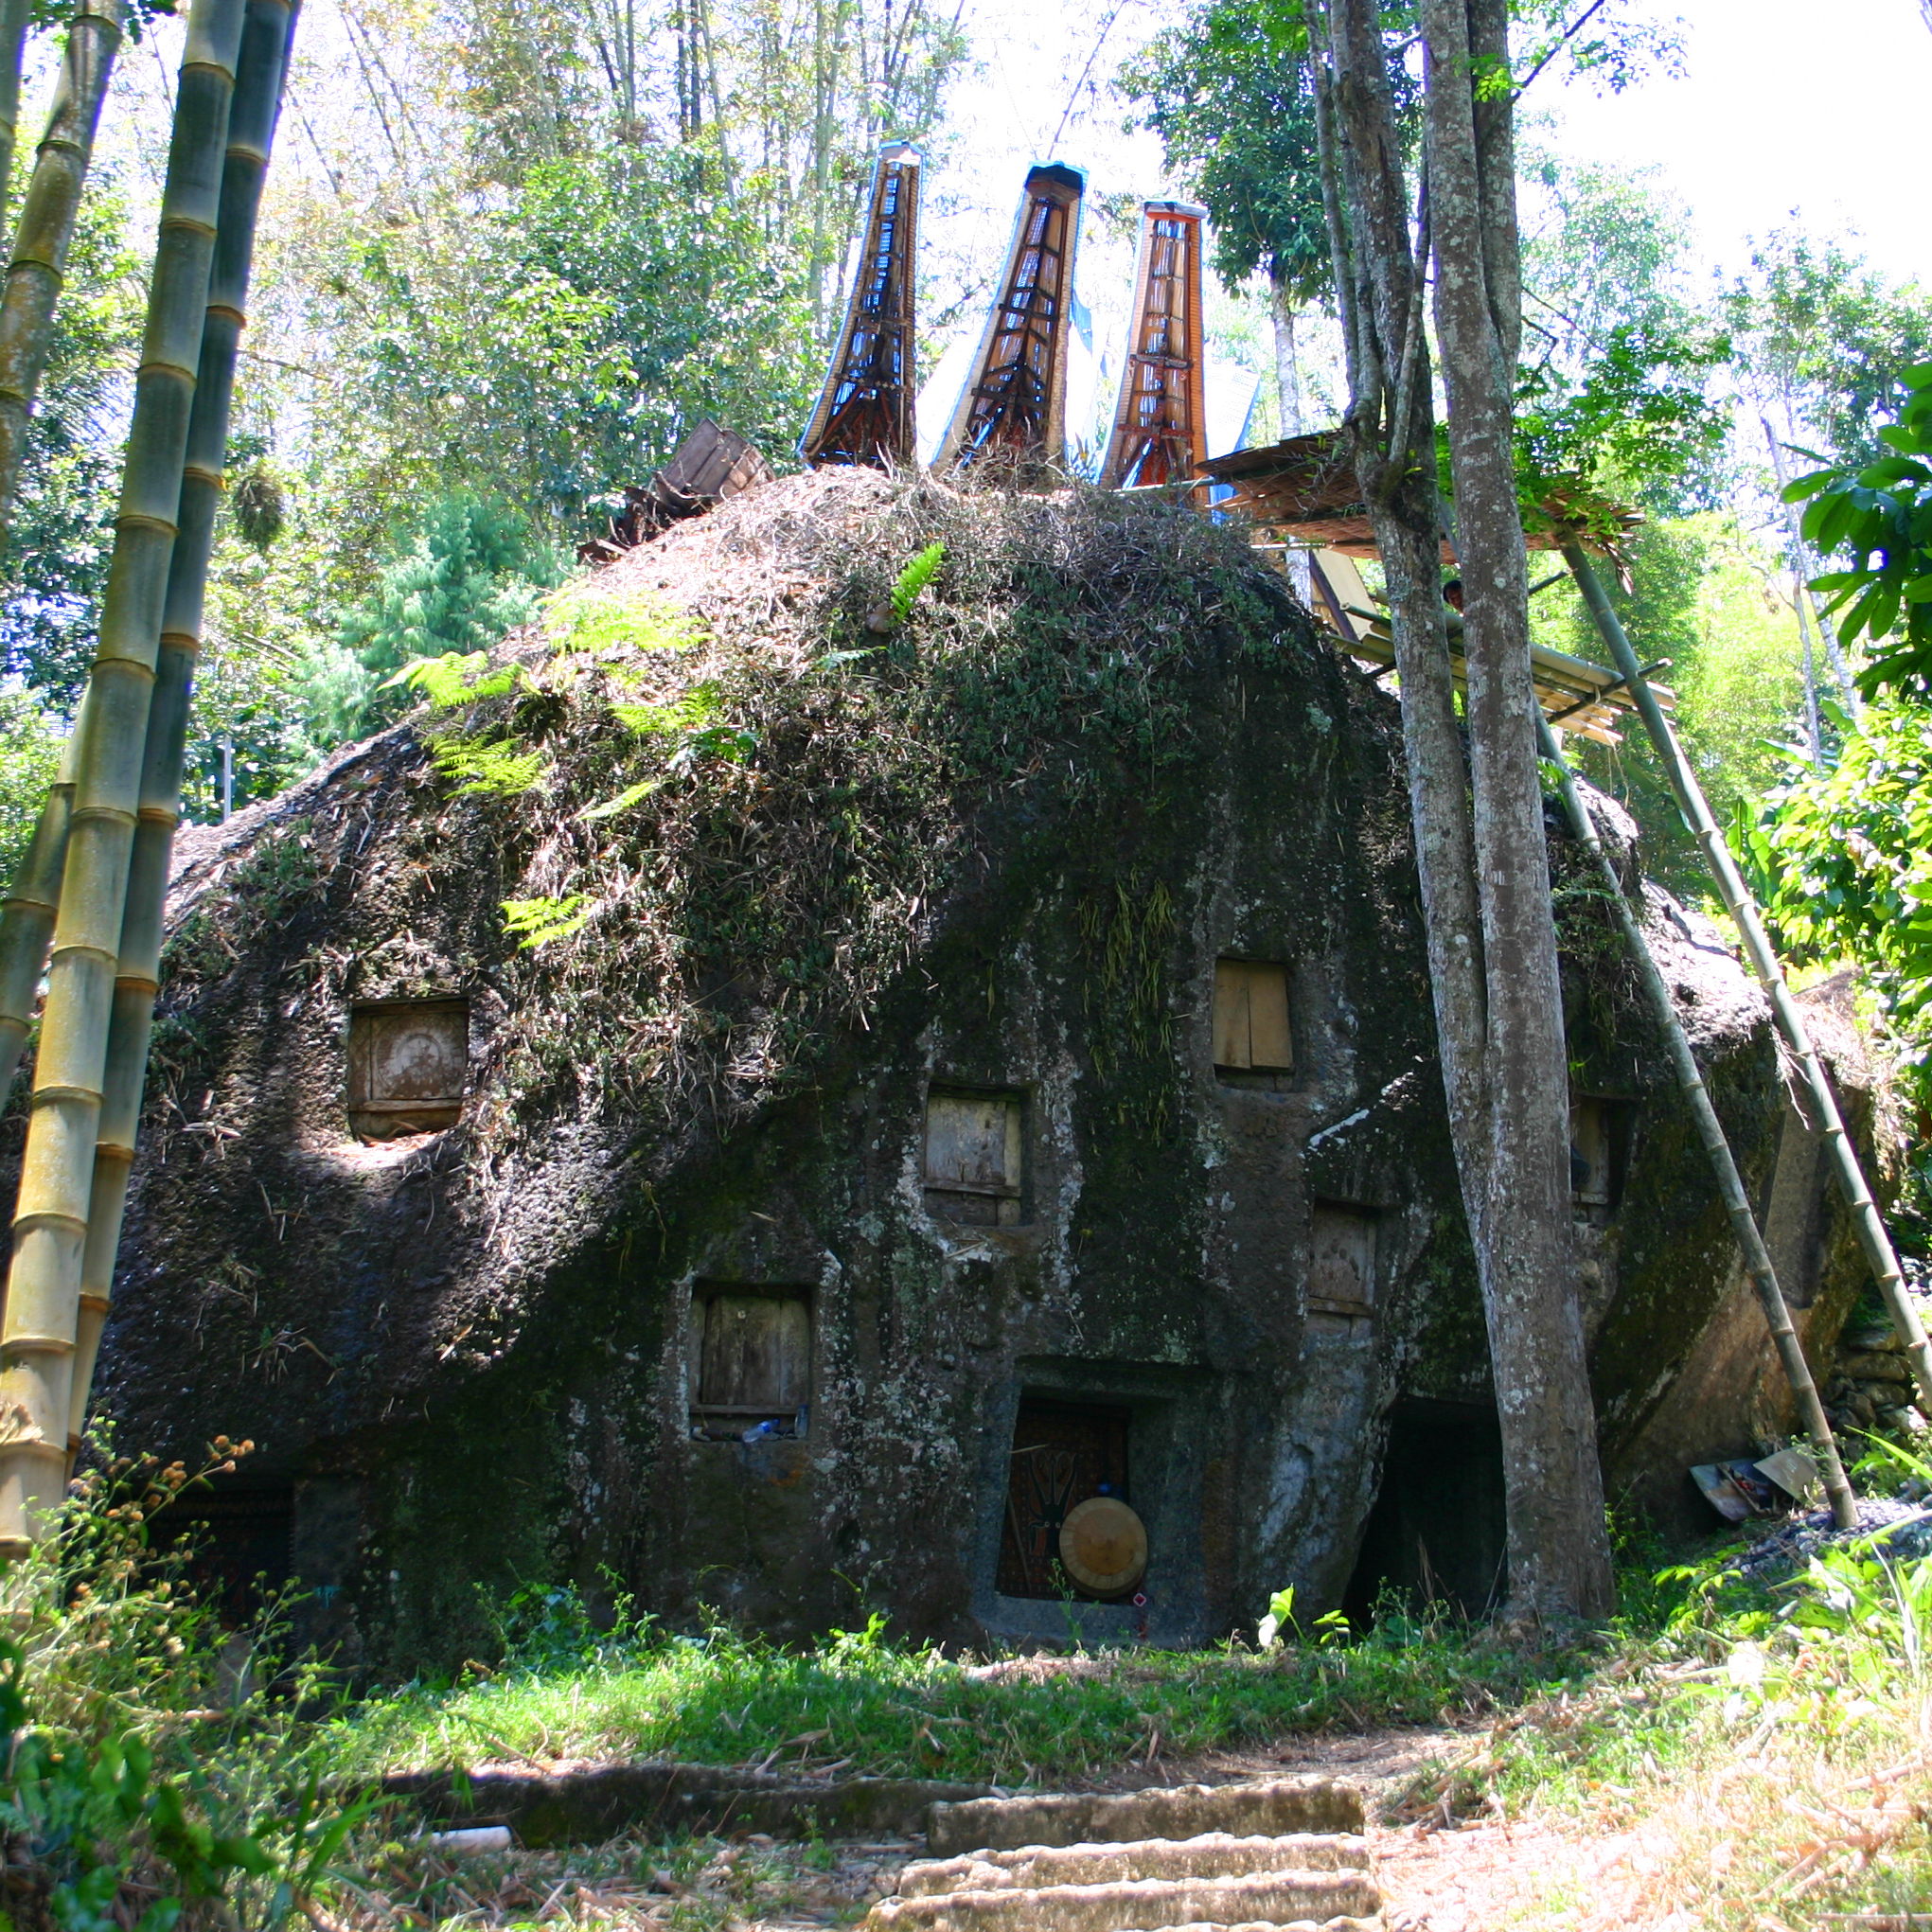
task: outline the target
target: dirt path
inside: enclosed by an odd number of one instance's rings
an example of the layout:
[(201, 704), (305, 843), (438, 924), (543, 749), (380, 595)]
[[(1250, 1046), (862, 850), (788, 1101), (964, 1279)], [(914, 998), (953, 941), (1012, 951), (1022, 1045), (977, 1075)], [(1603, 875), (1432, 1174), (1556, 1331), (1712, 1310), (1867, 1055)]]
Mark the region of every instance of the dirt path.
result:
[[(923, 1841), (910, 1838), (800, 1843), (754, 1835), (670, 1847), (635, 1839), (545, 1852), (516, 1852), (452, 1876), (457, 1891), (425, 1914), (434, 1924), (460, 1915), (485, 1926), (543, 1923), (690, 1932), (805, 1932), (857, 1923), (875, 1901), (892, 1891), (900, 1867), (923, 1854)], [(1406, 1823), (1370, 1824), (1389, 1932), (1607, 1932), (1610, 1927), (1657, 1924), (1645, 1901), (1663, 1847), (1630, 1830), (1598, 1833), (1546, 1821), (1462, 1823), (1431, 1817)], [(1239, 1781), (1301, 1772), (1355, 1779), (1365, 1786), (1372, 1820), (1423, 1770), (1465, 1752), (1480, 1731), (1417, 1728), (1295, 1736), (1268, 1747), (1131, 1764), (1097, 1785), (1102, 1789)], [(411, 1921), (378, 1912), (360, 1924), (387, 1932)]]

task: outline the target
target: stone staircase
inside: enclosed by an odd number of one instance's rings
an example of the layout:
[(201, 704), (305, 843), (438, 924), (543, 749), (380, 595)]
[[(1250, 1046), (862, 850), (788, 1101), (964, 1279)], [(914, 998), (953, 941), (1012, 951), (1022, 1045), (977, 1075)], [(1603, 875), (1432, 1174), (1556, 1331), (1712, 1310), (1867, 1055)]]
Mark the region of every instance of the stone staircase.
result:
[(903, 1869), (896, 1895), (873, 1907), (866, 1932), (1381, 1932), (1379, 1893), (1371, 1872), (1362, 1794), (1357, 1785), (1316, 1777), (1240, 1785), (1167, 1787), (1120, 1795), (1048, 1795), (933, 1804), (927, 1832), (931, 1857)]

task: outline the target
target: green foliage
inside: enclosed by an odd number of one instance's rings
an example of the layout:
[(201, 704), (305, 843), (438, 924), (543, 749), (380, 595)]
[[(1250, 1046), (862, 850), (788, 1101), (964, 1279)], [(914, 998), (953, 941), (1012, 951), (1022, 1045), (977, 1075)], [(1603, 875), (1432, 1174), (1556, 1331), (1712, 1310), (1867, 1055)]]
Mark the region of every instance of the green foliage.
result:
[(325, 1679), (311, 1665), (283, 1675), (272, 1650), (274, 1621), (231, 1635), (183, 1584), (186, 1546), (158, 1544), (150, 1533), (210, 1478), (228, 1474), (249, 1447), (218, 1439), (203, 1470), (112, 1456), (103, 1445), (43, 1541), (0, 1578), (0, 1827), (9, 1835), (8, 1881), (15, 1923), (24, 1893), (32, 1923), (42, 1908), (59, 1932), (167, 1932), (187, 1912), (195, 1923), (275, 1924), (310, 1904), (368, 1806), (328, 1803), (290, 1702), (314, 1698)]
[(1890, 1023), (1905, 1046), (1905, 1066), (1923, 1106), (1932, 1095), (1927, 1058), (1932, 1055), (1932, 709), (1889, 700), (1870, 705), (1855, 727), (1840, 717), (1842, 742), (1837, 767), (1822, 776), (1794, 764), (1786, 783), (1770, 791), (1755, 822), (1734, 829), (1731, 837), (1786, 956), (1801, 963), (1855, 960), (1882, 997)]
[(1885, 454), (1878, 426), (1896, 417), (1910, 385), (1906, 372), (1932, 360), (1932, 296), (1917, 284), (1891, 285), (1838, 242), (1787, 230), (1754, 253), (1750, 273), (1737, 281), (1725, 300), (1726, 326), (1739, 346), (1741, 364), (1756, 396), (1800, 438), (1836, 465), (1854, 470)]
[(931, 583), (944, 562), (946, 552), (945, 542), (936, 541), (922, 550), (908, 563), (895, 581), (891, 592), (890, 604), (895, 624), (902, 625), (907, 621), (919, 596)]
[(479, 496), (518, 505), (560, 535), (663, 461), (701, 416), (727, 421), (771, 451), (789, 447), (817, 376), (797, 257), (748, 213), (706, 192), (691, 154), (632, 144), (602, 156), (556, 157), (530, 167), (508, 194), (399, 232), (345, 236), (337, 259), (324, 270), (319, 317), (338, 354), (335, 392), (319, 431), (351, 542), (366, 506), (393, 507), (460, 479)]
[[(1756, 815), (1758, 795), (1784, 780), (1802, 720), (1802, 644), (1778, 554), (1725, 513), (1643, 523), (1621, 547), (1628, 581), (1602, 574), (1607, 591), (1643, 661), (1669, 660), (1658, 680), (1675, 690), (1677, 730), (1721, 824)], [(1643, 837), (1645, 869), (1677, 895), (1695, 900), (1709, 891), (1708, 873), (1644, 733), (1633, 723), (1615, 749), (1586, 743), (1573, 747), (1575, 762), (1589, 780), (1618, 798), (1636, 817)], [(1604, 649), (1579, 596), (1567, 581), (1532, 601), (1537, 642), (1600, 662)]]
[(491, 671), (487, 650), (467, 652), (449, 651), (436, 657), (413, 659), (382, 682), (381, 689), (405, 688), (419, 692), (436, 709), (451, 709), (487, 698), (504, 696), (528, 681), (527, 673), (514, 664)]
[(688, 612), (655, 598), (612, 589), (594, 576), (567, 586), (545, 599), (542, 614), (543, 629), (556, 648), (602, 660), (638, 652), (688, 651), (703, 643), (707, 634), (702, 624)]
[(458, 794), (490, 794), (508, 797), (530, 791), (546, 770), (546, 755), (541, 749), (530, 750), (515, 738), (448, 736), (429, 738), (428, 742), (437, 771), (454, 784)]
[(1724, 446), (1728, 415), (1705, 390), (1706, 371), (1727, 360), (1730, 348), (1726, 339), (1639, 323), (1619, 323), (1579, 376), (1567, 376), (1553, 361), (1525, 371), (1518, 394), (1515, 451), (1527, 528), (1549, 527), (1539, 508), (1552, 494), (1562, 502), (1566, 519), (1606, 538), (1617, 535), (1616, 503), (1679, 499), (1687, 477), (1708, 464)]
[(272, 466), (258, 459), (237, 477), (228, 495), (231, 514), (242, 538), (255, 548), (265, 553), (282, 534), (287, 523), (286, 486)]
[(38, 689), (55, 708), (67, 712), (78, 699), (95, 650), (95, 610), (105, 588), (119, 480), (119, 443), (129, 401), (127, 379), (137, 359), (145, 291), (143, 268), (127, 245), (129, 206), (111, 168), (96, 162), (80, 212), (52, 327), (47, 363), (29, 426), (19, 490), (0, 565), (0, 671)]
[(539, 896), (503, 901), (505, 931), (517, 940), (520, 949), (529, 949), (574, 934), (586, 924), (590, 915), (588, 895), (579, 893), (558, 896)]
[(1162, 140), (1166, 163), (1207, 205), (1214, 222), (1216, 272), (1232, 286), (1263, 268), (1300, 305), (1328, 296), (1332, 277), (1316, 150), (1313, 97), (1304, 56), (1305, 34), (1292, 9), (1274, 0), (1210, 0), (1195, 6), (1183, 24), (1158, 36), (1124, 67), (1119, 83), (1128, 98), (1143, 105), (1144, 121)]
[(9, 879), (30, 839), (48, 790), (57, 774), (65, 734), (32, 692), (0, 690), (0, 883)]
[(1888, 690), (1914, 698), (1932, 698), (1932, 363), (1905, 369), (1896, 422), (1877, 432), (1888, 453), (1863, 465), (1834, 465), (1795, 480), (1784, 492), (1786, 502), (1804, 502), (1802, 534), (1819, 554), (1849, 556), (1850, 566), (1811, 579), (1814, 590), (1828, 594), (1824, 611), (1836, 614), (1841, 640), (1868, 639), (1874, 656), (1857, 677), (1867, 697)]
[(525, 517), (502, 502), (459, 494), (437, 499), (399, 546), (369, 596), (344, 615), (340, 640), (373, 675), (386, 675), (416, 659), (486, 650), (517, 626), (531, 620), (541, 606), (541, 593), (558, 582), (562, 570), (554, 551), (537, 540)]

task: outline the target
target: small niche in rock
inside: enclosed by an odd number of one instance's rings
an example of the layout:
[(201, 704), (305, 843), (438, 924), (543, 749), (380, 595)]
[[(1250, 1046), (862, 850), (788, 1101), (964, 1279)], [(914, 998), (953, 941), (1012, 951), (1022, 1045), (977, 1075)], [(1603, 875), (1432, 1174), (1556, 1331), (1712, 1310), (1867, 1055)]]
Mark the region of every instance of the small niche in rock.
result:
[(763, 1437), (801, 1438), (806, 1432), (812, 1384), (812, 1345), (809, 1298), (804, 1289), (710, 1285), (694, 1292), (691, 1314), (692, 1434), (699, 1439), (748, 1441)]
[(1223, 958), (1215, 962), (1213, 1022), (1213, 1052), (1216, 1078), (1224, 1084), (1279, 1090), (1290, 1084), (1294, 1069), (1288, 967), (1284, 964)]
[(1578, 1207), (1611, 1212), (1620, 1204), (1628, 1159), (1632, 1109), (1630, 1102), (1602, 1096), (1575, 1095), (1570, 1102), (1570, 1172), (1572, 1198)]
[(363, 1142), (379, 1142), (438, 1131), (454, 1125), (460, 1116), (467, 1085), (469, 1052), (469, 1004), (463, 998), (427, 1001), (366, 1003), (352, 1007), (349, 1018), (347, 1113), (352, 1132)]
[(924, 1148), (925, 1202), (929, 1213), (939, 1218), (974, 1225), (1015, 1226), (1022, 1220), (1023, 1098), (1013, 1092), (974, 1092), (935, 1089), (928, 1096)]
[(1318, 1201), (1312, 1206), (1307, 1305), (1311, 1324), (1319, 1329), (1343, 1328), (1354, 1333), (1357, 1322), (1366, 1333), (1374, 1310), (1376, 1218), (1373, 1210), (1350, 1204)]

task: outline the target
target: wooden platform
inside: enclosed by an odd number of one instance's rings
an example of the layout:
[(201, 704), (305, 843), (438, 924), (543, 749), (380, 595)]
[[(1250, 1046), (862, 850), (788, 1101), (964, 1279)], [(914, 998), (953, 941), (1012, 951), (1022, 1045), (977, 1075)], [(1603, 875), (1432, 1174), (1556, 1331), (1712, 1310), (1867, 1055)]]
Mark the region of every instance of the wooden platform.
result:
[[(1618, 723), (1622, 715), (1634, 711), (1634, 700), (1613, 669), (1544, 647), (1532, 645), (1533, 676), (1539, 700), (1553, 728), (1608, 745), (1622, 743)], [(1369, 665), (1388, 668), (1395, 664), (1394, 645), (1386, 615), (1370, 594), (1350, 554), (1320, 546), (1300, 550), (1309, 576), (1305, 594), (1313, 613), (1348, 654)], [(1262, 538), (1257, 547), (1298, 578), (1299, 573), (1292, 562), (1297, 547)], [(1464, 688), (1463, 664), (1460, 651), (1460, 622), (1451, 612), (1450, 659), (1458, 690)], [(1650, 685), (1664, 711), (1675, 709), (1675, 694), (1669, 687), (1653, 682)]]

